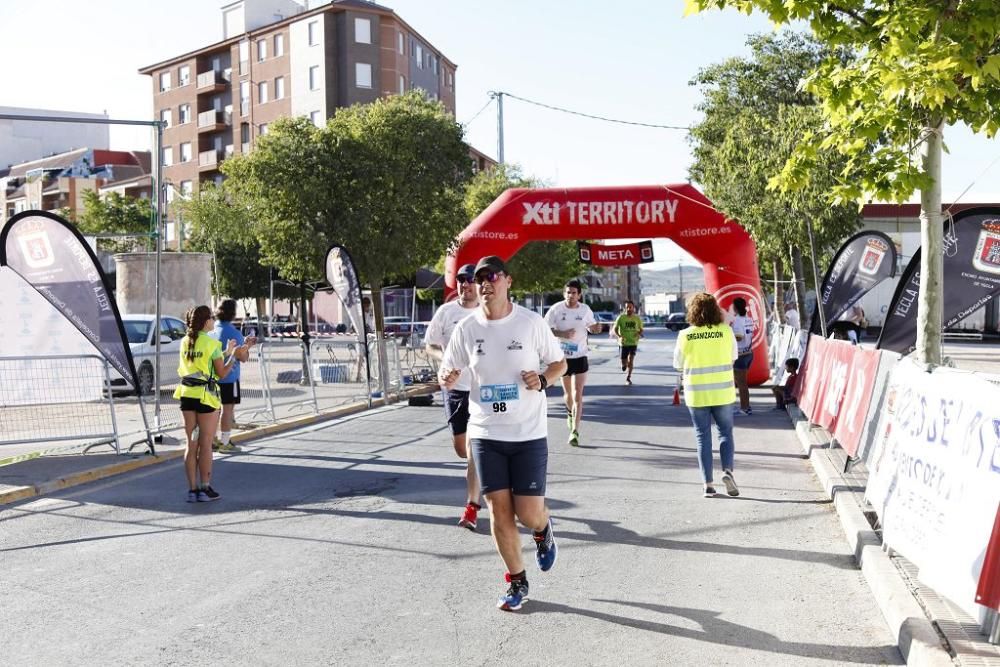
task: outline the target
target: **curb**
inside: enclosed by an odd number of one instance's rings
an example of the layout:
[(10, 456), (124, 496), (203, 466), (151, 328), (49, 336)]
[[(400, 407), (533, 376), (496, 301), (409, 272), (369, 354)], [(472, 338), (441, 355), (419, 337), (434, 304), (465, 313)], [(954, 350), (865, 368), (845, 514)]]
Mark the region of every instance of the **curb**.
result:
[[(143, 456), (90, 469), (31, 485), (16, 487), (0, 493), (0, 506), (6, 505), (23, 500), (52, 493), (57, 491), (122, 474), (138, 469), (183, 458), (184, 449), (177, 449), (153, 456)], [(233, 435), (231, 441), (235, 443), (246, 442), (297, 429), (302, 427), (351, 415), (368, 410), (368, 403), (363, 401), (316, 414), (280, 422)], [(415, 387), (405, 390), (399, 401), (387, 402), (384, 397), (372, 401), (371, 408), (397, 404), (411, 397), (427, 393), (434, 393), (434, 389), (424, 386)]]
[(848, 542), (891, 632), (895, 634), (898, 648), (907, 665), (934, 667), (954, 667), (955, 663), (943, 644), (942, 639), (883, 548), (881, 539), (870, 526), (862, 510), (864, 499), (863, 490), (849, 484), (823, 452), (830, 447), (829, 435), (823, 428), (812, 426), (797, 406), (789, 405), (789, 414), (801, 445), (823, 487), (824, 494), (832, 500)]

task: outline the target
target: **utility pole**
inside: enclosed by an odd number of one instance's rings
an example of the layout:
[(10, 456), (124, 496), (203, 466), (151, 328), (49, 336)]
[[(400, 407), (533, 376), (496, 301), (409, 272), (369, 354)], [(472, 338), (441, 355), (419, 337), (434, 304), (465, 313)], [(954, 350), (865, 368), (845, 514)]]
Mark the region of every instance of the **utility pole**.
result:
[(682, 264), (680, 260), (678, 262), (679, 290), (679, 297), (682, 303), (684, 303), (683, 288), (683, 273)]
[(497, 132), (498, 140), (498, 163), (502, 165), (505, 164), (504, 151), (504, 132), (503, 109), (503, 97), (505, 93), (501, 91), (497, 92), (491, 91), (489, 96), (497, 100), (498, 106)]

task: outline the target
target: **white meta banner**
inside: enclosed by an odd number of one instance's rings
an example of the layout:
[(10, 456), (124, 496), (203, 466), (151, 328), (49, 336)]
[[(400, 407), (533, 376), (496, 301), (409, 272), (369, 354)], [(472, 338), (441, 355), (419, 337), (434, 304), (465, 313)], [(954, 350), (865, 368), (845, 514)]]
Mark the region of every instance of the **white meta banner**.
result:
[(906, 358), (892, 370), (885, 402), (886, 412), (869, 462), (870, 474), (866, 495), (881, 519), (884, 542), (918, 566), (921, 580), (977, 618), (984, 610), (975, 603), (976, 588), (1000, 499), (1000, 386), (974, 373), (940, 368), (929, 374)]

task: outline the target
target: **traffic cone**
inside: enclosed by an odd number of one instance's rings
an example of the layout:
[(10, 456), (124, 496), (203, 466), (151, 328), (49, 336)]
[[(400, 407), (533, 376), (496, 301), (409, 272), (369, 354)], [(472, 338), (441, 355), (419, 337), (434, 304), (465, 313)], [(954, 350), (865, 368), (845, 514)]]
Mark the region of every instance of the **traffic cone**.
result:
[(680, 394), (679, 387), (675, 386), (675, 389), (673, 395), (672, 405), (680, 405)]

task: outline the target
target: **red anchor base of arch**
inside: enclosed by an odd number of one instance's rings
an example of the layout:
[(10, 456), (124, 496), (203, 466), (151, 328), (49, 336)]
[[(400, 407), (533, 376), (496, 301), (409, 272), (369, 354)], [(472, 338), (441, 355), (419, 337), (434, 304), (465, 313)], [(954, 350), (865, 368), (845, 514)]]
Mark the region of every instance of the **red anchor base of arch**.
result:
[(454, 293), (456, 268), (464, 264), (477, 262), (482, 256), (495, 255), (507, 260), (530, 241), (604, 239), (669, 238), (703, 264), (707, 291), (715, 295), (723, 309), (728, 309), (736, 296), (745, 298), (755, 326), (753, 343), (754, 357), (749, 373), (750, 384), (763, 384), (769, 377), (765, 328), (766, 309), (760, 284), (756, 247), (748, 233), (737, 223), (722, 216), (704, 195), (689, 184), (565, 189), (510, 189), (500, 196), (461, 233), (457, 250), (447, 258), (445, 275), (448, 296)]

